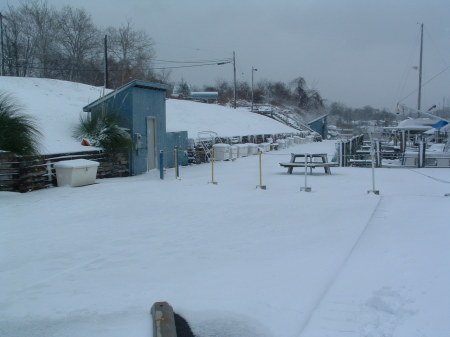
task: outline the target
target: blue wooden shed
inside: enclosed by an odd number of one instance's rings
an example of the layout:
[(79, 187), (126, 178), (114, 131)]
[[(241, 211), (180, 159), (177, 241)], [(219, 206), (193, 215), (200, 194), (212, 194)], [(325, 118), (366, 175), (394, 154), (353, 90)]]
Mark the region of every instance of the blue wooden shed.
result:
[(166, 132), (166, 92), (169, 88), (168, 86), (140, 80), (134, 80), (84, 107), (84, 112), (95, 112), (105, 108), (109, 111), (116, 113), (120, 116), (125, 127), (130, 129), (133, 139), (134, 146), (133, 150), (130, 154), (130, 174), (135, 175), (140, 174), (159, 167), (159, 152), (171, 150), (176, 146), (185, 151), (184, 145), (187, 141), (187, 133), (180, 132), (176, 137), (172, 134), (168, 135)]
[(328, 114), (325, 114), (309, 122), (308, 121), (308, 126), (313, 130), (321, 135), (323, 139), (327, 139), (328, 133), (328, 129), (327, 120)]

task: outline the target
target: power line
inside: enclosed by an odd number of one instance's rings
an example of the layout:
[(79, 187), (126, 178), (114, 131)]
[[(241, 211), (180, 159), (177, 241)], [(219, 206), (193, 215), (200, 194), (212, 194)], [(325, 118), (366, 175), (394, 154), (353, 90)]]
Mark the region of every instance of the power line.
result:
[[(65, 68), (61, 68), (45, 67), (29, 65), (8, 65), (8, 68), (25, 68), (29, 70), (41, 70), (64, 71), (69, 71), (90, 72), (102, 72), (102, 69), (95, 69)], [(206, 66), (223, 65), (228, 64), (233, 62), (231, 61), (223, 61), (225, 62), (220, 62), (195, 64), (175, 66), (159, 67), (153, 67), (150, 69), (154, 70), (171, 69), (182, 68), (199, 67)], [(111, 72), (123, 71), (125, 69), (109, 69), (110, 73)]]
[(231, 61), (225, 61), (227, 62), (212, 63), (196, 64), (177, 66), (159, 67), (157, 67), (151, 68), (156, 70), (169, 69), (186, 68), (197, 67), (208, 66), (219, 65), (223, 65), (228, 64), (233, 62)]
[[(434, 79), (439, 76), (443, 73), (449, 69), (450, 69), (450, 66), (448, 66), (441, 71), (432, 77), (421, 86), (423, 87)], [(417, 88), (411, 92), (406, 96), (397, 102), (400, 103), (409, 97), (413, 94), (417, 92), (419, 89)]]
[(217, 63), (228, 62), (232, 62), (232, 59), (228, 58), (224, 58), (226, 59), (220, 59), (204, 60), (188, 61), (184, 61), (166, 60), (157, 59), (151, 60), (155, 62), (170, 63), (181, 63), (179, 64), (187, 63), (191, 64), (204, 63)]

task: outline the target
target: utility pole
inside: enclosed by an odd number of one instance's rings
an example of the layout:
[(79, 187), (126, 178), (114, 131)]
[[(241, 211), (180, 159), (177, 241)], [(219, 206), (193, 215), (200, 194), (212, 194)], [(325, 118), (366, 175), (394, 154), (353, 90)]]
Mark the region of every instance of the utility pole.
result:
[(420, 51), (419, 70), (419, 79), (418, 98), (418, 106), (417, 110), (419, 110), (420, 112), (421, 106), (421, 98), (422, 80), (422, 67), (423, 49), (423, 23), (421, 23), (421, 36)]
[(104, 40), (104, 85), (105, 89), (108, 89), (109, 84), (108, 71), (108, 62), (107, 43), (107, 35), (105, 35)]
[(236, 68), (235, 55), (235, 51), (233, 51), (233, 63), (234, 81), (234, 101), (233, 106), (235, 110), (236, 108), (237, 90), (236, 81)]
[(251, 91), (251, 112), (253, 112), (254, 106), (254, 72), (258, 70), (259, 69), (257, 69), (253, 67), (252, 68), (252, 74)]
[(0, 13), (0, 36), (1, 54), (1, 76), (4, 76), (5, 74), (5, 70), (4, 53), (3, 34), (3, 16), (1, 12)]

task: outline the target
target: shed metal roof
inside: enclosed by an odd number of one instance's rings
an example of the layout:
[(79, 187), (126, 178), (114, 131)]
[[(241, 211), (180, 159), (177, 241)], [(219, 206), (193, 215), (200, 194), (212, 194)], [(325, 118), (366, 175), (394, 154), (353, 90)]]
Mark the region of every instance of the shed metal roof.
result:
[(155, 90), (167, 91), (170, 87), (166, 85), (146, 81), (138, 80), (134, 80), (124, 85), (102, 97), (96, 100), (84, 107), (83, 106), (83, 111), (87, 112), (92, 110), (91, 109), (121, 92), (133, 87), (137, 87)]
[(218, 92), (191, 92), (191, 93), (190, 97), (196, 99), (198, 98), (203, 99), (217, 99), (218, 97)]
[(325, 114), (321, 116), (316, 118), (313, 120), (309, 122), (308, 121), (308, 125), (317, 121), (328, 116), (330, 114)]

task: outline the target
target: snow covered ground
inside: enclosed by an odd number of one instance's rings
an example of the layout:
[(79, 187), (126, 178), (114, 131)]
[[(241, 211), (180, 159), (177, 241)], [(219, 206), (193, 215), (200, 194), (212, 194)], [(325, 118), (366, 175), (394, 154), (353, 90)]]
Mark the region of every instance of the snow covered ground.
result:
[(249, 112), (248, 108), (240, 108), (234, 109), (213, 104), (206, 104), (188, 101), (170, 99), (166, 101), (167, 117), (167, 131), (178, 131), (187, 130), (189, 138), (197, 138), (198, 132), (205, 131), (213, 131), (224, 137), (265, 134), (288, 133), (295, 133), (299, 131), (265, 116)]
[[(0, 91), (8, 93), (17, 99), (25, 108), (24, 112), (34, 117), (39, 128), (43, 134), (41, 153), (58, 153), (90, 150), (72, 137), (73, 129), (79, 122), (80, 115), (84, 106), (101, 97), (103, 89), (83, 84), (49, 79), (10, 77), (0, 77)], [(199, 131), (215, 131), (221, 136), (240, 136), (258, 134), (295, 133), (296, 130), (274, 120), (257, 114), (251, 113), (246, 108), (233, 109), (217, 105), (169, 99), (166, 105), (167, 131), (188, 131), (188, 138), (196, 138)]]
[(448, 169), (376, 169), (376, 188), (380, 190), (380, 197), (366, 192), (372, 188), (371, 170), (362, 168), (332, 168), (332, 175), (325, 175), (319, 168), (307, 179), (312, 192), (299, 192), (305, 178), (301, 169), (289, 175), (277, 163), (289, 160), (289, 152), (334, 152), (333, 142), (301, 144), (289, 149), (263, 154), (263, 182), (268, 190), (255, 189), (259, 181), (257, 156), (216, 163), (215, 175), (218, 185), (209, 184), (211, 168), (208, 164), (181, 168), (181, 180), (175, 180), (173, 170), (168, 170), (165, 181), (160, 181), (157, 170), (137, 177), (97, 180), (97, 184), (78, 188), (62, 187), (21, 194), (0, 192), (0, 336), (11, 337), (63, 336), (82, 337), (151, 336), (149, 308), (156, 301), (168, 301), (176, 311), (185, 316), (198, 336), (233, 336), (316, 337), (336, 336), (399, 337), (450, 336), (450, 286), (450, 257), (448, 250), (450, 239), (450, 196), (450, 175)]

